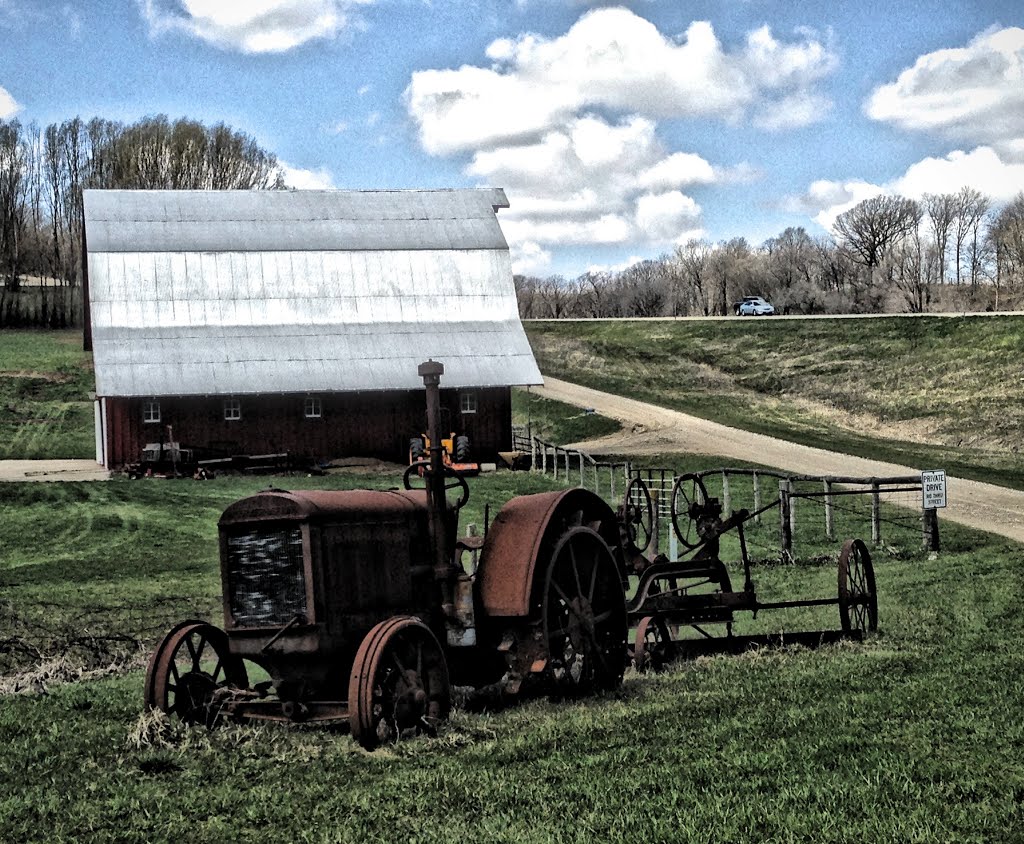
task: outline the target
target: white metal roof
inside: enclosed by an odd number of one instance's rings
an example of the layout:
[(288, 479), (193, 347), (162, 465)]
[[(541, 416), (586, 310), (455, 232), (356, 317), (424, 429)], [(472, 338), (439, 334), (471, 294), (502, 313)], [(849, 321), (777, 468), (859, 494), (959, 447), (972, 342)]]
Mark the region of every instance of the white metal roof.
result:
[(423, 386), (415, 370), (429, 357), (445, 363), (444, 387), (475, 387), (543, 383), (518, 316), (509, 253), (494, 212), (508, 204), (502, 190), (450, 191), (85, 191), (86, 235), (97, 394), (105, 396), (148, 396), (412, 389)]

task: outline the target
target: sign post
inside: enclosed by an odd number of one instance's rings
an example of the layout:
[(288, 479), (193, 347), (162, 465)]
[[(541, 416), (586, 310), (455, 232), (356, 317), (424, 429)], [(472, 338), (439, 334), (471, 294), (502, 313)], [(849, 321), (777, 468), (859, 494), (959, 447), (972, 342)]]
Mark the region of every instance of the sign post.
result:
[(946, 475), (944, 470), (926, 470), (921, 472), (922, 494), (922, 544), (925, 549), (934, 553), (939, 551), (939, 538), (937, 514), (936, 509), (947, 507)]

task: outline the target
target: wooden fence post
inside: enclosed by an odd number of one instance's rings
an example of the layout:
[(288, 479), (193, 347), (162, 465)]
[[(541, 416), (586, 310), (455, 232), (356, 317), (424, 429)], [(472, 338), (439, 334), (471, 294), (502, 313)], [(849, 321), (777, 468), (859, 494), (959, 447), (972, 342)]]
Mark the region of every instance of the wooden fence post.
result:
[(881, 542), (881, 523), (880, 500), (880, 485), (875, 481), (872, 485), (872, 503), (871, 520), (872, 544), (878, 546)]
[(795, 487), (794, 481), (791, 478), (787, 480), (787, 487), (789, 503), (789, 516), (791, 543), (796, 531), (797, 523), (795, 501), (796, 497), (794, 493)]
[(580, 479), (580, 484), (579, 484), (581, 488), (585, 486), (584, 469), (584, 455), (582, 451), (578, 452), (579, 457)]
[(788, 480), (782, 478), (779, 482), (780, 512), (780, 536), (782, 553), (784, 557), (792, 557), (793, 526), (791, 520), (791, 500)]
[(834, 539), (834, 518), (832, 490), (832, 482), (824, 479), (823, 484), (825, 496), (824, 495), (825, 517), (825, 534), (828, 539)]
[(732, 513), (729, 479), (727, 472), (723, 470), (722, 473), (722, 486), (723, 512), (726, 518)]
[(940, 542), (937, 512), (934, 508), (922, 509), (922, 547), (926, 550), (932, 552), (938, 552), (940, 549)]
[(761, 513), (759, 512), (761, 508), (761, 496), (760, 477), (756, 471), (752, 473), (754, 503), (753, 504), (754, 510), (757, 514), (754, 518), (755, 522), (760, 524), (761, 520)]

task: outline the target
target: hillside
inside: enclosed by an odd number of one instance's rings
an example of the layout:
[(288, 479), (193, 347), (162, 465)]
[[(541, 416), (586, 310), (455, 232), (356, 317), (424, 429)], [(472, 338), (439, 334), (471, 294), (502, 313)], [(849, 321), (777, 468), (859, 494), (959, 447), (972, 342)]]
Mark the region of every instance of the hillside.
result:
[(1024, 488), (1024, 460), (1019, 453), (1019, 433), (1024, 422), (1024, 323), (1017, 317), (924, 317), (851, 320), (746, 320), (703, 322), (640, 321), (527, 323), (527, 331), (542, 371), (560, 378), (783, 439), (904, 464), (942, 466), (965, 477)]

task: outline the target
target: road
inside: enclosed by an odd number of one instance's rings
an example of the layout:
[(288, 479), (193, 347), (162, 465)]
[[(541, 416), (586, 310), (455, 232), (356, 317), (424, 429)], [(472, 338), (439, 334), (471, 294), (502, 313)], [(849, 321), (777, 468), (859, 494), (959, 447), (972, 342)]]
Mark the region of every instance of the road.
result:
[(65, 459), (63, 460), (8, 460), (0, 461), (0, 482), (23, 481), (92, 481), (109, 479), (111, 473), (91, 459)]
[[(545, 376), (545, 387), (531, 389), (539, 395), (596, 411), (622, 423), (625, 431), (570, 446), (593, 454), (612, 453), (641, 455), (674, 452), (714, 455), (757, 463), (797, 474), (864, 477), (883, 477), (916, 474), (919, 469), (819, 449), (729, 427), (683, 413), (573, 384)], [(947, 506), (940, 517), (1024, 543), (1024, 492), (950, 476), (947, 483)]]

